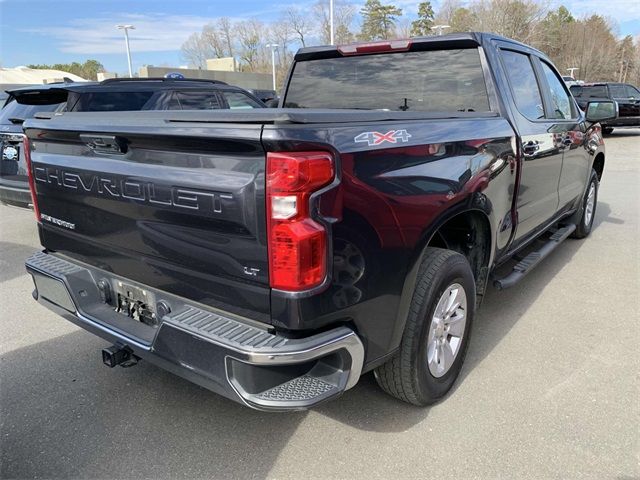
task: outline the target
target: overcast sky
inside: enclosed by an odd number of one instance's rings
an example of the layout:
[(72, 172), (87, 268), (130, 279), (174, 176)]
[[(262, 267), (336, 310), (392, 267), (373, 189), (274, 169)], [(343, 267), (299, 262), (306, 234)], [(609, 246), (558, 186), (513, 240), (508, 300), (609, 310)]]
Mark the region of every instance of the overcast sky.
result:
[[(188, 36), (216, 17), (225, 16), (237, 19), (257, 18), (266, 21), (275, 20), (287, 5), (288, 0), (187, 0), (0, 0), (0, 65), (7, 67), (38, 63), (63, 63), (93, 58), (103, 63), (108, 70), (122, 73), (127, 70), (123, 34), (113, 26), (119, 23), (131, 23), (137, 27), (131, 34), (131, 45), (134, 69), (146, 64), (159, 65), (179, 65), (184, 63), (180, 57), (180, 46)], [(617, 22), (620, 35), (640, 35), (640, 0), (551, 0), (553, 7), (564, 3), (576, 17), (596, 12), (609, 16)], [(419, 0), (385, 0), (381, 3), (393, 3), (403, 8), (405, 15), (414, 17)], [(316, 0), (300, 0), (294, 4), (302, 7), (312, 5)], [(438, 0), (431, 2), (437, 8)]]

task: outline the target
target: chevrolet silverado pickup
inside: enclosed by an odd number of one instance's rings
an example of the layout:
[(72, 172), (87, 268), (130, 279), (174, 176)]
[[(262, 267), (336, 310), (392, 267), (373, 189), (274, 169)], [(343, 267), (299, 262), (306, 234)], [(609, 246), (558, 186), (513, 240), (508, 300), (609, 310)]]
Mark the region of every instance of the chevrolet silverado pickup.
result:
[(40, 114), (25, 123), (30, 186), (43, 250), (25, 261), (35, 284), (34, 299), (70, 321), (110, 342), (101, 355), (106, 366), (132, 366), (142, 358), (249, 407), (265, 410), (292, 410), (312, 407), (353, 387), (364, 372), (374, 371), (381, 389), (402, 400), (420, 406), (435, 402), (449, 391), (461, 370), (475, 313), (490, 283), (501, 289), (515, 284), (567, 237), (584, 238), (590, 233), (606, 156), (598, 122), (616, 117), (615, 101), (592, 102), (582, 113), (546, 55), (515, 41), (488, 34), (471, 33), (352, 45), (303, 48), (295, 55), (278, 108), (249, 111), (189, 111)]

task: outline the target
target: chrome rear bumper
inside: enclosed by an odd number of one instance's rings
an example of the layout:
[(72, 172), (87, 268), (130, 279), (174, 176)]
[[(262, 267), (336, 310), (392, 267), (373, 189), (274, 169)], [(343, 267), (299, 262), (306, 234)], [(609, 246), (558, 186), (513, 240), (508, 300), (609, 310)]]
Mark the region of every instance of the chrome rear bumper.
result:
[[(217, 393), (256, 409), (267, 410), (295, 410), (308, 408), (335, 397), (356, 384), (360, 376), (364, 359), (364, 349), (361, 341), (354, 331), (346, 327), (340, 327), (305, 338), (289, 338), (275, 332), (267, 326), (195, 304), (185, 299), (121, 278), (110, 273), (54, 254), (42, 252), (35, 254), (26, 261), (27, 271), (33, 276), (35, 287), (34, 296), (40, 303), (74, 323), (116, 345), (130, 349), (136, 355)], [(164, 302), (172, 307), (153, 326), (141, 323), (115, 311), (113, 301), (105, 302), (104, 292), (97, 287), (100, 280), (111, 284), (122, 281), (146, 290), (154, 302)]]

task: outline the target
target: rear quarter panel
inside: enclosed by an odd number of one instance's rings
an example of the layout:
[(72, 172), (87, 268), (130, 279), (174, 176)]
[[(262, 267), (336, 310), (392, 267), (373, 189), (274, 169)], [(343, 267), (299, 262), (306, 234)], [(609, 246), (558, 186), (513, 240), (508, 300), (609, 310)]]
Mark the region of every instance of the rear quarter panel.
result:
[(438, 227), (458, 213), (467, 210), (477, 210), (488, 218), (492, 234), (491, 263), (507, 248), (512, 234), (512, 208), (516, 177), (513, 130), (505, 118), (479, 118), (363, 124), (336, 124), (311, 130), (304, 126), (264, 126), (263, 143), (267, 151), (330, 149), (337, 157), (340, 181), (318, 199), (318, 208), (332, 230), (331, 284), (323, 292), (305, 298), (272, 291), (271, 300), (273, 325), (294, 329), (315, 329), (339, 321), (355, 326), (366, 343), (368, 363), (397, 347), (405, 319), (396, 320), (402, 302), (408, 301), (402, 294), (407, 275)]

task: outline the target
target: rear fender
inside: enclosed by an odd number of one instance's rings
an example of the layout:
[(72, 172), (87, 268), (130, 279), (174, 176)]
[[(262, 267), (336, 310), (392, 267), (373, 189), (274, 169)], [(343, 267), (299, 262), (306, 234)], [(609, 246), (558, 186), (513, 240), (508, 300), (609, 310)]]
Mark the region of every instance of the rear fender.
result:
[[(441, 227), (457, 216), (469, 212), (478, 212), (486, 219), (490, 227), (490, 244), (485, 266), (487, 270), (486, 275), (488, 276), (488, 268), (494, 258), (495, 244), (495, 223), (491, 219), (491, 210), (486, 202), (478, 202), (478, 193), (473, 193), (465, 201), (453, 206), (437, 218), (425, 231), (419, 246), (414, 253), (403, 287), (391, 342), (391, 346), (394, 351), (400, 345), (417, 280), (419, 268), (425, 256), (428, 247)], [(484, 288), (476, 293), (478, 304), (484, 293)], [(483, 284), (486, 288), (486, 280)]]

